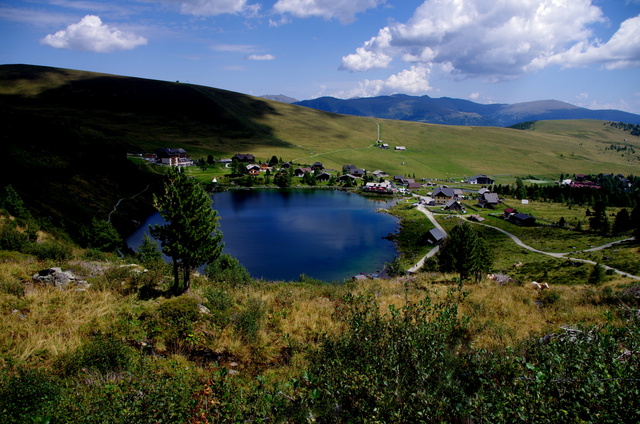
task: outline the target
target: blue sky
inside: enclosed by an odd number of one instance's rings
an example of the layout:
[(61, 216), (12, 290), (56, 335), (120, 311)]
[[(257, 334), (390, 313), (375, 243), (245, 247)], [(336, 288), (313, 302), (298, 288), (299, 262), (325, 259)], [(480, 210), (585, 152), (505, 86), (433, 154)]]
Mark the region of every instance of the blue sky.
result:
[(483, 103), (508, 103), (554, 99), (593, 109), (613, 108), (640, 114), (640, 0), (194, 0), (0, 0), (0, 64), (21, 63), (59, 67), (205, 85), (255, 95), (282, 94), (302, 100), (324, 96), (365, 97), (398, 93), (461, 98)]

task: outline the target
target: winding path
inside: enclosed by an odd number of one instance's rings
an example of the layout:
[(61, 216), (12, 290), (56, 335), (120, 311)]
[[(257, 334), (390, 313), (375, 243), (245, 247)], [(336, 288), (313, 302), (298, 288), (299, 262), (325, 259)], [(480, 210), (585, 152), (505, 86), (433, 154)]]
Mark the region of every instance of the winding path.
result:
[[(503, 229), (487, 224), (477, 223), (473, 223), (494, 229), (507, 235), (519, 246), (534, 252), (558, 258), (562, 258), (586, 263), (596, 265), (595, 261), (584, 259), (569, 257), (570, 254), (575, 252), (558, 253), (541, 251), (523, 243), (519, 238)], [(431, 250), (415, 265), (408, 272), (415, 272), (423, 266), (425, 260), (438, 252), (440, 246), (436, 246)], [(429, 220), (438, 228), (446, 233), (437, 221), (430, 210), (422, 205), (418, 205), (417, 209), (426, 215)], [(609, 243), (596, 247), (580, 251), (578, 252), (591, 252), (601, 250), (613, 246), (622, 242), (633, 240), (633, 238), (630, 238)], [(611, 269), (616, 273), (633, 279), (640, 280), (640, 276), (633, 275), (606, 265), (600, 264), (604, 269)], [(463, 217), (458, 215), (459, 219)]]

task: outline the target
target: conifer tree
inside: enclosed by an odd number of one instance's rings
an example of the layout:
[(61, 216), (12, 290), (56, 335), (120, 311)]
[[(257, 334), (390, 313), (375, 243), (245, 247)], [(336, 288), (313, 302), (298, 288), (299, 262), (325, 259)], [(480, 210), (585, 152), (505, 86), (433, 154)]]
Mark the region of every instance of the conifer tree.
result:
[(453, 228), (449, 235), (445, 240), (440, 249), (438, 256), (439, 267), (442, 272), (458, 272), (462, 280), (473, 277), (476, 282), (480, 281), (482, 274), (488, 270), (491, 266), (491, 262), (490, 253), (485, 241), (469, 223), (462, 223)]
[(178, 168), (171, 168), (165, 177), (164, 192), (161, 196), (154, 196), (154, 205), (162, 217), (167, 223), (163, 225), (156, 225), (150, 228), (151, 235), (160, 241), (163, 253), (172, 258), (173, 266), (174, 282), (171, 290), (173, 294), (179, 295), (188, 291), (190, 287), (190, 278), (192, 270), (204, 264), (214, 262), (220, 255), (223, 247), (222, 236), (218, 228), (218, 214), (212, 207), (212, 200), (203, 187), (194, 179), (186, 175), (184, 171)]

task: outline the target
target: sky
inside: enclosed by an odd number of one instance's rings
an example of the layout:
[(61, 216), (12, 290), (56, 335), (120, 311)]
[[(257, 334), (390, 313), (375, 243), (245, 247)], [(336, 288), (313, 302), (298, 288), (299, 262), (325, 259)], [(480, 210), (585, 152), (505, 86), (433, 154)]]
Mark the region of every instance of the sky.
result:
[(33, 64), (204, 85), (258, 96), (281, 94), (302, 100), (326, 96), (345, 98), (399, 94), (460, 98), (482, 103), (511, 103), (554, 99), (593, 109), (617, 109), (640, 114), (640, 0), (238, 0), (0, 0), (0, 64)]

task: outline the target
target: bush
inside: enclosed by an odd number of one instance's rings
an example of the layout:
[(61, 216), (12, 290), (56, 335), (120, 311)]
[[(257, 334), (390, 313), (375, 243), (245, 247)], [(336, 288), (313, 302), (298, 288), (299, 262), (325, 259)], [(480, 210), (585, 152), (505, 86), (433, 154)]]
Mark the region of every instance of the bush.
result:
[(192, 365), (182, 361), (170, 360), (161, 360), (145, 357), (139, 357), (128, 371), (120, 374), (97, 378), (89, 376), (84, 379), (73, 380), (53, 412), (55, 422), (83, 424), (106, 423), (189, 423), (195, 403), (193, 396), (201, 387), (197, 379), (197, 374)]
[(266, 314), (266, 307), (262, 299), (252, 298), (247, 303), (246, 307), (237, 317), (235, 323), (235, 327), (245, 342), (250, 343), (254, 342), (258, 339), (258, 335)]
[(464, 295), (460, 287), (450, 290), (445, 300), (436, 301), (428, 297), (419, 302), (407, 304), (398, 310), (390, 305), (388, 314), (382, 313), (373, 296), (345, 296), (342, 314), (348, 328), (344, 334), (324, 338), (321, 348), (311, 356), (307, 384), (307, 397), (302, 400), (321, 422), (451, 422), (463, 416), (466, 402), (462, 381), (458, 352), (466, 337), (465, 323), (457, 318), (457, 305)]
[(4, 222), (0, 227), (0, 250), (22, 251), (28, 241), (28, 236), (24, 233), (17, 230), (13, 224), (9, 222)]
[(41, 260), (66, 261), (73, 257), (73, 253), (72, 248), (68, 245), (58, 241), (48, 241), (41, 243), (32, 243), (25, 249), (27, 253), (33, 254)]
[(5, 376), (0, 383), (0, 412), (2, 416), (2, 422), (7, 424), (40, 422), (46, 418), (46, 411), (52, 403), (56, 401), (60, 392), (59, 381), (39, 370), (20, 369), (16, 375)]
[(228, 254), (222, 254), (216, 261), (206, 266), (204, 272), (207, 277), (211, 280), (219, 282), (223, 282), (232, 285), (236, 285), (247, 284), (253, 280), (248, 272), (236, 258)]
[(99, 373), (104, 374), (108, 372), (116, 372), (128, 370), (136, 354), (135, 350), (127, 345), (122, 341), (109, 334), (98, 334), (93, 336), (86, 341), (75, 351), (69, 354), (62, 356), (58, 361), (58, 367), (63, 375), (76, 375), (81, 371), (86, 372), (93, 370)]
[(181, 345), (184, 340), (192, 338), (195, 326), (200, 317), (197, 300), (189, 296), (183, 295), (162, 301), (155, 309), (149, 310), (142, 314), (141, 319), (144, 323), (150, 338), (170, 344)]

